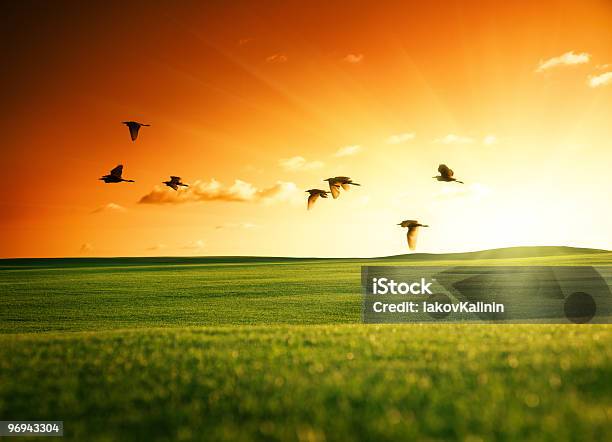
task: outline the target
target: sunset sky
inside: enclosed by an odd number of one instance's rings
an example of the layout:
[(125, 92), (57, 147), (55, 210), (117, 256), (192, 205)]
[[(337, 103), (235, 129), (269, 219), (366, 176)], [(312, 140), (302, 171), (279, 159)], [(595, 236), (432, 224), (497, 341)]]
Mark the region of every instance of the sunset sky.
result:
[[(4, 2), (1, 7), (3, 67), (1, 73), (2, 176), (0, 257), (196, 255), (250, 255), (367, 257), (407, 253), (405, 230), (395, 224), (413, 218), (431, 226), (420, 233), (417, 252), (450, 252), (523, 245), (563, 245), (612, 249), (612, 2), (608, 0), (572, 1), (447, 1), (355, 2), (327, 1), (147, 2)], [(306, 211), (306, 189), (327, 189), (323, 178), (348, 175), (361, 184), (336, 199), (319, 200), (311, 211)], [(447, 163), (466, 184), (440, 183), (433, 179), (439, 163)], [(124, 175), (136, 183), (105, 184), (97, 179), (118, 164), (124, 164)], [(176, 193), (160, 183), (177, 174), (193, 187)], [(132, 143), (124, 120), (150, 123)]]

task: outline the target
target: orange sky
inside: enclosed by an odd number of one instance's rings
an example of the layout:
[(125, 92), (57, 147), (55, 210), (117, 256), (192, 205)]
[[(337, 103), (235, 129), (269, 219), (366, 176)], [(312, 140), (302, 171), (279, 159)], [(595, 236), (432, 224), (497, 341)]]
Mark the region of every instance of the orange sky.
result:
[[(612, 109), (612, 2), (605, 0), (585, 1), (474, 1), (332, 2), (199, 2), (84, 5), (76, 2), (17, 2), (0, 6), (5, 36), (1, 40), (3, 61), (0, 118), (4, 172), (1, 177), (1, 257), (189, 255), (377, 256), (406, 252), (405, 231), (394, 224), (406, 219), (417, 219), (432, 226), (420, 233), (419, 252), (458, 251), (517, 245), (568, 245), (612, 249), (611, 219)], [(213, 179), (222, 184), (221, 192), (245, 201), (212, 200), (185, 193), (186, 204), (138, 204), (139, 200), (172, 174), (202, 190)], [(339, 197), (320, 201), (307, 213), (305, 189), (325, 188), (324, 177), (346, 174), (363, 185)], [(440, 162), (448, 163), (467, 184), (439, 183), (432, 179)], [(105, 184), (96, 179), (121, 162), (126, 176), (137, 183)], [(121, 122), (127, 118), (151, 124), (134, 144)], [(246, 183), (232, 188), (236, 179)]]

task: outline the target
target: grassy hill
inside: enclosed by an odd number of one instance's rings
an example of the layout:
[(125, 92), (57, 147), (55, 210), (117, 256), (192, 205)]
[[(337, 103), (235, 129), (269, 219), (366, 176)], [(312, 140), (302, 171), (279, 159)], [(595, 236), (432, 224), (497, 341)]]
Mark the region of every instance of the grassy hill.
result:
[(608, 254), (612, 253), (611, 251), (601, 249), (581, 248), (562, 246), (524, 246), (520, 247), (513, 247), (501, 248), (470, 252), (456, 253), (434, 254), (418, 253), (399, 255), (387, 257), (384, 259), (428, 260), (459, 260), (502, 259), (529, 258), (544, 257), (575, 256)]
[(41, 259), (1, 260), (0, 267), (0, 415), (4, 419), (63, 419), (66, 440), (384, 440), (397, 439), (603, 440), (612, 428), (612, 329), (607, 325), (360, 325), (360, 265), (612, 265), (612, 252), (562, 247), (529, 247), (443, 255), (414, 254), (372, 259), (303, 259), (247, 257)]
[(122, 257), (100, 258), (95, 257), (63, 258), (20, 258), (0, 259), (0, 269), (54, 268), (92, 266), (116, 266), (175, 265), (222, 264), (241, 263), (239, 264), (308, 262), (315, 261), (335, 261), (362, 262), (369, 265), (373, 261), (408, 261), (417, 262), (438, 261), (442, 262), (451, 261), (506, 259), (541, 258), (546, 258), (570, 256), (575, 257), (599, 257), (604, 263), (607, 259), (612, 263), (612, 251), (600, 249), (580, 248), (561, 246), (524, 246), (522, 247), (512, 247), (470, 252), (436, 254), (432, 253), (415, 253), (369, 258), (338, 258), (251, 256), (204, 256), (182, 257)]

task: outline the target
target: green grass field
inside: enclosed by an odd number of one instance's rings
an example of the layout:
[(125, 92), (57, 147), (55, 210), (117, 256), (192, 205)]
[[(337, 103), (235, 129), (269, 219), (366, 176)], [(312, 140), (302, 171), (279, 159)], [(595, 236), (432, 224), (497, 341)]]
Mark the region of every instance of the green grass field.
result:
[(515, 248), (465, 254), (400, 256), (374, 260), (332, 260), (269, 258), (150, 258), (19, 260), (0, 260), (0, 420), (63, 420), (67, 440), (449, 440), (606, 440), (612, 433), (612, 327), (607, 325), (490, 325), (461, 324), (361, 325), (360, 265), (612, 265), (612, 252), (565, 248)]

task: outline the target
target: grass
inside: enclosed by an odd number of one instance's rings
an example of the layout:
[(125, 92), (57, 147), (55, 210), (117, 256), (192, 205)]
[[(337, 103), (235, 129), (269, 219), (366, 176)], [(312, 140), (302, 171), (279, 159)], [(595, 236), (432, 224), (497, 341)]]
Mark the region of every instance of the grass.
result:
[(438, 256), (422, 255), (374, 260), (298, 260), (265, 258), (132, 258), (101, 260), (0, 260), (0, 419), (63, 420), (67, 440), (373, 440), (410, 439), (449, 440), (604, 440), (612, 430), (612, 327), (605, 325), (361, 325), (359, 274), (361, 264), (466, 265), (611, 265), (612, 252), (541, 247)]

